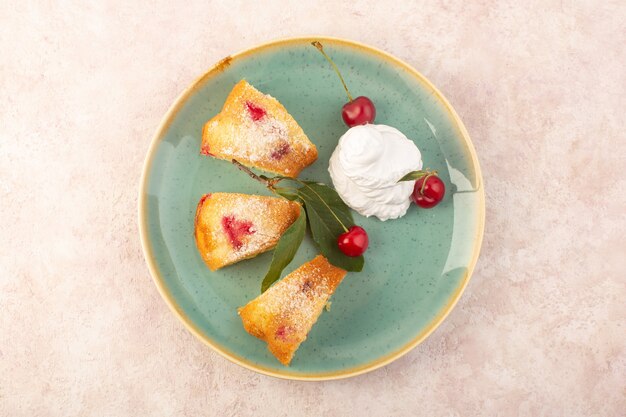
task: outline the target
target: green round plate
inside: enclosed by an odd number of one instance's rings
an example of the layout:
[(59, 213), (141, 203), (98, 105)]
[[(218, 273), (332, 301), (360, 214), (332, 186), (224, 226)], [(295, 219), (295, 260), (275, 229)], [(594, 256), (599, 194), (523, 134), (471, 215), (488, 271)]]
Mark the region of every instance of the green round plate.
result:
[[(264, 374), (293, 379), (323, 380), (351, 376), (383, 366), (409, 351), (431, 333), (448, 314), (466, 286), (478, 256), (482, 238), (485, 209), (481, 175), (473, 146), (461, 121), (445, 98), (428, 80), (405, 63), (381, 51), (354, 42), (330, 38), (318, 38), (341, 69), (353, 94), (369, 96), (377, 106), (377, 123), (395, 126), (413, 140), (421, 151), (425, 166), (437, 170), (448, 188), (444, 201), (434, 209), (426, 210), (412, 206), (404, 218), (384, 222), (355, 215), (355, 222), (369, 231), (370, 243), (363, 272), (349, 274), (334, 294), (330, 312), (324, 312), (296, 354), (290, 367), (283, 367), (268, 351), (265, 343), (245, 333), (236, 309), (260, 294), (260, 284), (270, 262), (271, 252), (212, 273), (204, 264), (196, 248), (193, 237), (194, 213), (200, 196), (217, 191), (268, 194), (267, 190), (227, 162), (199, 155), (202, 124), (219, 112), (233, 85), (244, 78), (261, 91), (277, 98), (299, 123), (320, 152), (317, 162), (303, 171), (300, 177), (330, 184), (327, 162), (340, 136), (347, 130), (339, 115), (346, 98), (335, 72), (311, 44), (312, 37), (277, 41), (225, 58), (183, 92), (167, 113), (150, 146), (143, 171), (139, 201), (139, 227), (146, 260), (159, 291), (173, 311), (194, 334), (225, 357), (241, 365)], [(308, 235), (285, 274), (318, 254)]]

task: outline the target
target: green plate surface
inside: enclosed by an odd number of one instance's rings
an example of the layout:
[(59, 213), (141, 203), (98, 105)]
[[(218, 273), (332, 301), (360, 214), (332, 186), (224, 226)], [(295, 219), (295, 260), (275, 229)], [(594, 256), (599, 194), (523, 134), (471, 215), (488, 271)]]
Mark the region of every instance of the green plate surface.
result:
[[(232, 192), (268, 194), (267, 190), (227, 162), (199, 155), (202, 125), (219, 111), (233, 85), (244, 78), (260, 90), (277, 98), (298, 122), (320, 151), (318, 161), (302, 172), (300, 178), (330, 183), (327, 162), (339, 138), (346, 130), (339, 112), (346, 99), (338, 78), (308, 38), (272, 42), (225, 59), (186, 90), (168, 112), (149, 149), (141, 184), (139, 213), (142, 244), (151, 273), (166, 302), (193, 333), (230, 360), (262, 373), (293, 379), (331, 379), (355, 375), (389, 363), (419, 343), (443, 320), (463, 292), (479, 254), (484, 222), (484, 195), (478, 162), (466, 130), (446, 100), (425, 78), (401, 61), (385, 53), (357, 43), (329, 38), (318, 38), (341, 69), (353, 94), (369, 96), (377, 106), (377, 122), (399, 128), (421, 149), (425, 167), (436, 169), (448, 188), (444, 201), (434, 209), (422, 210), (413, 205), (404, 218), (384, 222), (355, 214), (355, 222), (367, 230), (371, 241), (362, 273), (349, 273), (334, 295), (330, 312), (323, 313), (288, 368), (283, 366), (267, 351), (265, 343), (246, 333), (235, 310), (259, 294), (260, 284), (271, 259), (271, 252), (212, 273), (204, 264), (192, 239), (194, 215), (199, 198), (207, 192)], [(295, 258), (282, 276), (318, 254), (308, 234)]]

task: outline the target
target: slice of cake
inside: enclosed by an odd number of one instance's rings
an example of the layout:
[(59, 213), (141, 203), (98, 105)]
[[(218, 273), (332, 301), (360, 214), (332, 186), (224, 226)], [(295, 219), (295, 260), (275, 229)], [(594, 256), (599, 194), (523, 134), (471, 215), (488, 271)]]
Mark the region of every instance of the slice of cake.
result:
[(230, 161), (234, 159), (248, 166), (290, 177), (297, 177), (301, 170), (314, 162), (317, 158), (317, 150), (294, 119), (276, 99), (260, 92), (244, 80), (240, 80), (231, 91), (220, 113), (206, 123), (203, 129), (201, 153)]
[(265, 292), (238, 310), (246, 331), (252, 335), (266, 342), (271, 353), (284, 365), (289, 365), (295, 352), (304, 340), (321, 313), (326, 303), (346, 274), (345, 270), (331, 265), (324, 256), (320, 255), (304, 264), (271, 287)]
[(273, 248), (277, 243), (283, 233), (300, 215), (300, 204), (280, 198), (232, 193), (214, 193), (204, 195), (200, 200), (197, 207), (195, 219), (195, 238), (197, 246), (202, 257), (211, 270), (216, 270), (222, 267), (257, 255)]

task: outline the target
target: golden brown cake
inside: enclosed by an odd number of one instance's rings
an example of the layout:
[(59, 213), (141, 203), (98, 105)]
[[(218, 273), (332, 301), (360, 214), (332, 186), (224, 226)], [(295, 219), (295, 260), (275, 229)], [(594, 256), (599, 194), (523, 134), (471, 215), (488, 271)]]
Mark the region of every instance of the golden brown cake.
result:
[(296, 178), (301, 170), (314, 162), (317, 158), (317, 149), (286, 109), (274, 98), (260, 92), (244, 80), (240, 80), (231, 91), (220, 113), (206, 123), (203, 129), (201, 153), (230, 161), (234, 158), (245, 165), (286, 176)]
[(300, 204), (280, 198), (232, 193), (213, 193), (204, 195), (200, 200), (197, 207), (195, 219), (195, 238), (198, 249), (203, 259), (211, 270), (216, 270), (224, 266), (253, 257), (274, 247), (283, 233), (300, 215)]
[(245, 329), (249, 333), (266, 342), (271, 353), (284, 365), (289, 365), (296, 350), (305, 339), (320, 315), (326, 303), (346, 274), (345, 270), (331, 265), (324, 256), (319, 255), (315, 258), (304, 264), (271, 287), (265, 292), (238, 310)]

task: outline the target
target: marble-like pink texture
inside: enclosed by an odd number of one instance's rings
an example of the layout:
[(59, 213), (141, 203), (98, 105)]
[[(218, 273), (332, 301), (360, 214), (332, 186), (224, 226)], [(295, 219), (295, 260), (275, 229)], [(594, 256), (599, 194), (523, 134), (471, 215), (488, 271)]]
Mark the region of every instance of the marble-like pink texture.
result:
[[(622, 1), (480, 1), (390, 2), (369, 0), (304, 2), (257, 1), (115, 2), (62, 1), (0, 2), (0, 416), (247, 416), (599, 416), (618, 417), (626, 414), (626, 158), (625, 112), (626, 106), (626, 3)], [(170, 312), (151, 281), (140, 247), (137, 224), (138, 181), (150, 139), (170, 103), (193, 80), (225, 55), (277, 37), (318, 34), (350, 38), (377, 46), (409, 62), (442, 89), (465, 122), (477, 149), (486, 183), (487, 215), (483, 250), (473, 278), (455, 310), (432, 336), (404, 357), (381, 370), (347, 380), (319, 383), (285, 381), (259, 375), (226, 361), (193, 337)]]

